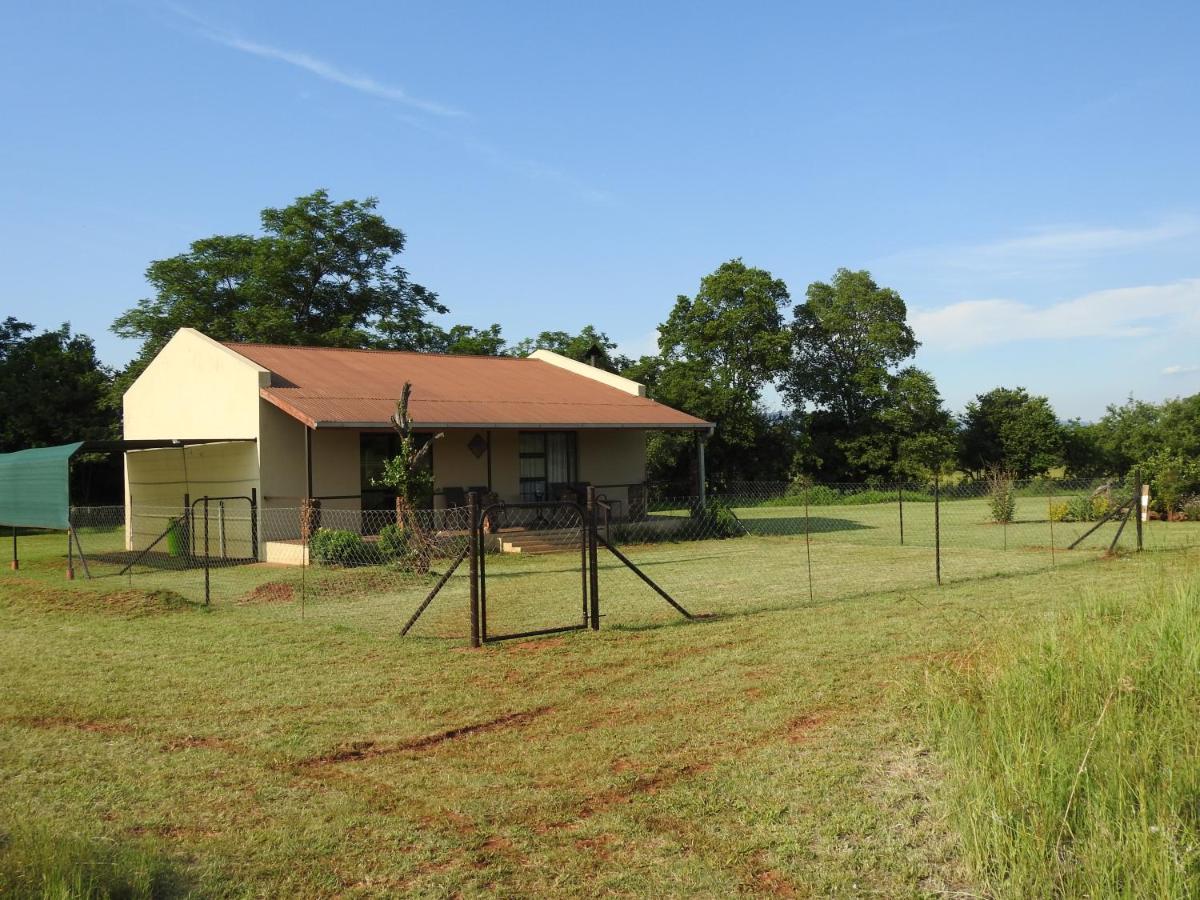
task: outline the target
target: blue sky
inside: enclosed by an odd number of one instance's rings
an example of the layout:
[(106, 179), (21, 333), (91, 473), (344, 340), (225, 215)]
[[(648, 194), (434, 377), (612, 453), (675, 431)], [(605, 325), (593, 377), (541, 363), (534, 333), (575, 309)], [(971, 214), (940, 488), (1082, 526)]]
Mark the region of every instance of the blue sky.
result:
[(148, 292), (142, 275), (148, 261), (181, 252), (197, 236), (254, 230), (258, 211), (324, 185), (338, 198), (378, 195), (383, 213), (409, 236), (405, 263), (415, 279), (439, 292), (456, 322), (502, 325), (509, 338), (593, 322), (633, 353), (647, 352), (677, 293), (693, 293), (701, 276), (736, 255), (785, 279), (795, 298), (839, 267), (866, 268), (904, 295), (923, 347), (919, 355), (953, 408), (996, 384), (1021, 385), (1050, 396), (1061, 415), (1093, 417), (1129, 394), (1151, 400), (1200, 390), (1200, 5), (1083, 3), (605, 4), (144, 2), (11, 4), (0, 32), (0, 260), (7, 275), (1, 311), (49, 328), (65, 321), (95, 337), (104, 360), (120, 365), (137, 349), (106, 331), (113, 318)]

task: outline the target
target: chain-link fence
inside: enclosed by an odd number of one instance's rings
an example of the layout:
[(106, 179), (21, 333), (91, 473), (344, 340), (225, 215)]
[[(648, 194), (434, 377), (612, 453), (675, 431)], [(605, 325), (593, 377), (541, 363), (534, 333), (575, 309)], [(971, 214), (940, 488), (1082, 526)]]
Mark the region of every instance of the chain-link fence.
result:
[(471, 629), (471, 563), (476, 565), (483, 638), (588, 625), (589, 603), (597, 604), (602, 627), (642, 628), (680, 619), (664, 595), (695, 615), (726, 615), (786, 606), (825, 603), (861, 594), (903, 591), (979, 578), (1040, 572), (1096, 560), (1109, 552), (1200, 547), (1200, 522), (1187, 518), (1141, 520), (1141, 498), (1135, 482), (1014, 480), (909, 484), (742, 484), (700, 498), (655, 496), (633, 511), (596, 499), (596, 566), (589, 561), (590, 513), (585, 504), (505, 504), (481, 499), (476, 513), (478, 554), (471, 561), (471, 515), (466, 506), (434, 511), (362, 510), (317, 504), (261, 509), (241, 498), (200, 498), (183, 507), (75, 507), (70, 532), (13, 531), (13, 577), (38, 587), (75, 575), (64, 587), (99, 605), (139, 598), (237, 608), (262, 620), (299, 617), (318, 624), (423, 638), (465, 638)]

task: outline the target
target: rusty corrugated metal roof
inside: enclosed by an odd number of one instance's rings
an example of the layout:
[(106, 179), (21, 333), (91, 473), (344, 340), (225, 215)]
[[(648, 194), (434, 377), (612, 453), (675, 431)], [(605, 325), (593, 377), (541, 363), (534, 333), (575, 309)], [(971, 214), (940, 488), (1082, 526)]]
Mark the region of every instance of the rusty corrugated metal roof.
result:
[(556, 427), (561, 428), (624, 427), (668, 429), (700, 429), (710, 427), (706, 421), (540, 360), (400, 352), (230, 343), (226, 346), (271, 372), (271, 385), (262, 389), (262, 397), (311, 427), (387, 427), (405, 380), (413, 383), (410, 414), (418, 427)]

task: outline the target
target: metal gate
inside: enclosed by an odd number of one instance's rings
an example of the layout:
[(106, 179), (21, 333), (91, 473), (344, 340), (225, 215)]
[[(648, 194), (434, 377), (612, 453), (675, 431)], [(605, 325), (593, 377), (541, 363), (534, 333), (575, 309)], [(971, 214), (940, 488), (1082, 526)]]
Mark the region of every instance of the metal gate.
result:
[[(472, 623), (472, 631), (477, 632), (479, 643), (485, 643), (546, 635), (598, 627), (589, 617), (589, 583), (591, 571), (589, 555), (593, 551), (587, 511), (580, 504), (570, 501), (529, 501), (514, 503), (495, 503), (482, 508), (472, 519), (472, 540), (476, 552), (472, 554), (472, 589), (476, 594), (472, 601), (472, 610), (477, 612), (477, 623)], [(519, 533), (527, 540), (538, 541), (539, 534), (556, 533), (560, 536), (567, 530), (570, 547), (560, 543), (560, 557), (568, 555), (564, 551), (578, 547), (579, 580), (578, 614), (571, 622), (569, 614), (563, 621), (525, 630), (495, 633), (489, 629), (488, 588), (488, 541), (503, 545), (506, 535), (511, 538)], [(571, 604), (566, 602), (561, 609), (570, 610)]]

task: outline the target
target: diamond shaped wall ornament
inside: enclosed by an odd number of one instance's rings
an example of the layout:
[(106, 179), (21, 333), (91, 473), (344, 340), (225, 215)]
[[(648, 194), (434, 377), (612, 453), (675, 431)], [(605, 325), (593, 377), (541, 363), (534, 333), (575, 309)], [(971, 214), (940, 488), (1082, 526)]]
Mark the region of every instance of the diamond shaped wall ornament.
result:
[(487, 448), (487, 443), (481, 434), (476, 433), (467, 444), (467, 447), (477, 459), (483, 455)]

